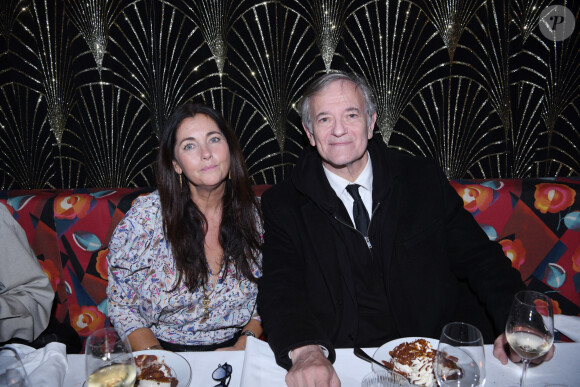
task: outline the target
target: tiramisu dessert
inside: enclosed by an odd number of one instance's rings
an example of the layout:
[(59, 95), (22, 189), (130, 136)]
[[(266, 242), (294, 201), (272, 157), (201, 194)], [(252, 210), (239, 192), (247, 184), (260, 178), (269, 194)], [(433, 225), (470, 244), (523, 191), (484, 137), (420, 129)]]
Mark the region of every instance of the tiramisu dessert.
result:
[(166, 365), (163, 361), (159, 361), (157, 356), (153, 355), (139, 355), (135, 357), (135, 361), (137, 368), (137, 381), (136, 386), (143, 387), (177, 387), (178, 383), (177, 378), (173, 377), (171, 368)]
[(384, 364), (395, 372), (405, 376), (411, 383), (415, 385), (432, 387), (437, 385), (433, 369), (433, 363), (437, 352), (427, 340), (423, 339), (418, 339), (411, 342), (403, 342), (390, 351), (391, 361), (382, 360)]

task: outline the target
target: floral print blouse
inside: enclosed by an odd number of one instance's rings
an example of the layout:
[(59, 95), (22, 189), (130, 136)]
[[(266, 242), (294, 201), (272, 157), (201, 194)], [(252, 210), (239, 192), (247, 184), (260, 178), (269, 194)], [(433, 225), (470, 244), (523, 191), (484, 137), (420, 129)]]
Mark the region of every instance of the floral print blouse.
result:
[[(107, 289), (109, 318), (116, 329), (128, 335), (139, 328), (146, 327), (150, 328), (158, 339), (168, 342), (189, 345), (206, 345), (220, 343), (232, 338), (234, 334), (249, 322), (251, 318), (260, 319), (256, 311), (257, 284), (251, 282), (241, 275), (237, 279), (235, 266), (222, 267), (217, 283), (213, 291), (209, 296), (209, 318), (203, 322), (204, 310), (202, 302), (204, 298), (204, 288), (200, 287), (191, 293), (184, 284), (173, 291), (178, 276), (169, 244), (164, 235), (158, 190), (136, 199), (132, 207), (116, 228), (109, 244), (108, 263), (108, 285)], [(257, 278), (262, 275), (260, 268), (254, 265), (252, 272)], [(263, 234), (261, 224), (258, 219), (260, 233)], [(260, 253), (258, 259), (260, 266), (262, 257)]]

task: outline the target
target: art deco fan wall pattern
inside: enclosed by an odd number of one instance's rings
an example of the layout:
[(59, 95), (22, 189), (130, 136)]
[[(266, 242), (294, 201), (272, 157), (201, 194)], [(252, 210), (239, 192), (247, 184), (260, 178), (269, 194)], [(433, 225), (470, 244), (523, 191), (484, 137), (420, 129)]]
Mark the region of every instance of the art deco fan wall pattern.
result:
[(155, 186), (154, 165), (162, 124), (175, 107), (190, 99), (204, 101), (221, 111), (234, 128), (242, 146), (253, 183), (273, 184), (287, 177), (306, 142), (296, 105), (309, 82), (322, 73), (338, 70), (357, 72), (367, 78), (378, 103), (377, 129), (389, 146), (407, 153), (436, 159), (450, 178), (578, 176), (580, 172), (580, 37), (578, 25), (565, 40), (543, 35), (540, 24), (544, 10), (557, 4), (566, 7), (573, 17), (565, 19), (569, 29), (580, 18), (578, 1), (411, 0), (373, 1), (288, 0), (278, 1), (212, 0), (2, 0), (0, 10), (0, 189)]

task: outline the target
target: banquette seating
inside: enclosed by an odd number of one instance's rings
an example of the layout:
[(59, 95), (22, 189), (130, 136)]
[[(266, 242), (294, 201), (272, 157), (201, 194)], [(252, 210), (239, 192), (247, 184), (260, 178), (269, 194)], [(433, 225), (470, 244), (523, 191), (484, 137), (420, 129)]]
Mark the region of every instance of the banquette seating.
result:
[[(21, 224), (36, 255), (56, 293), (53, 315), (60, 322), (71, 325), (83, 340), (93, 331), (110, 324), (107, 315), (107, 244), (116, 226), (138, 196), (151, 192), (154, 188), (136, 188), (19, 190), (0, 191), (0, 202), (6, 204), (16, 220)], [(463, 180), (450, 180), (452, 185), (463, 199), (465, 208), (471, 213), (490, 239), (498, 241), (529, 287), (549, 294), (555, 301), (555, 313), (580, 316), (580, 178), (554, 178)], [(269, 186), (257, 185), (254, 192), (259, 197)]]

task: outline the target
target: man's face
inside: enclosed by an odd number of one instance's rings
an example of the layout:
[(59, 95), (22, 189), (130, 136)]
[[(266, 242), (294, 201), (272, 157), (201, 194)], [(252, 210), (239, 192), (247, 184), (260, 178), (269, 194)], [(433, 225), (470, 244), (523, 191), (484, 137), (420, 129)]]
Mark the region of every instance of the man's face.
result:
[(368, 141), (373, 136), (373, 130), (376, 119), (376, 112), (372, 117), (371, 122), (367, 122), (366, 108), (362, 92), (357, 88), (355, 84), (347, 80), (336, 80), (312, 97), (310, 102), (313, 134), (304, 126), (311, 145), (316, 147), (326, 167), (336, 174), (350, 181), (354, 181), (365, 167), (368, 157), (366, 152)]

